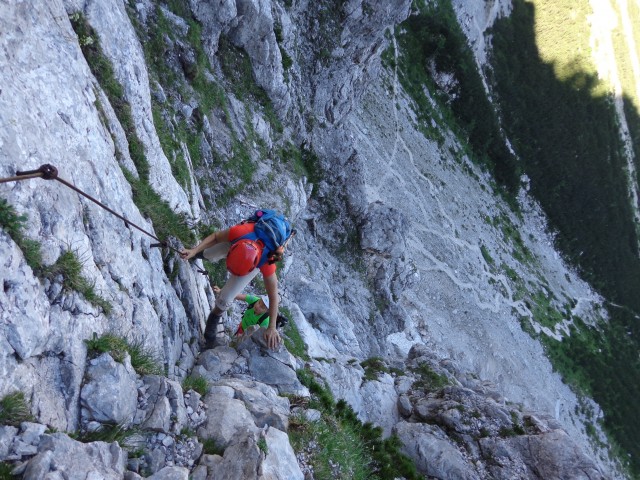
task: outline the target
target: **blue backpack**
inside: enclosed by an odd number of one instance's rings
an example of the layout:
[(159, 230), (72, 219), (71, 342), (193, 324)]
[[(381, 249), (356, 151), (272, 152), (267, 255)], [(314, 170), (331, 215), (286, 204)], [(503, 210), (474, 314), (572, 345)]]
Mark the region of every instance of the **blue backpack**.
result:
[(258, 266), (264, 265), (268, 260), (270, 255), (287, 241), (293, 232), (290, 222), (281, 214), (274, 210), (263, 209), (261, 210), (256, 210), (254, 214), (244, 222), (255, 223), (254, 232), (243, 236), (238, 239), (242, 239), (261, 240), (265, 246), (262, 257)]

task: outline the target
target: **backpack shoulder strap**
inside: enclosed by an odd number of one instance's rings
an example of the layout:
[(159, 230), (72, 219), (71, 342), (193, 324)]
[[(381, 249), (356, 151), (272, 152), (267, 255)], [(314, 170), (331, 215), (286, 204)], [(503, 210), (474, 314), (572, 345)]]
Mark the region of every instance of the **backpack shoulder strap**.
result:
[(265, 320), (269, 318), (269, 312), (266, 312), (260, 316), (257, 323), (259, 325), (261, 325), (264, 321)]

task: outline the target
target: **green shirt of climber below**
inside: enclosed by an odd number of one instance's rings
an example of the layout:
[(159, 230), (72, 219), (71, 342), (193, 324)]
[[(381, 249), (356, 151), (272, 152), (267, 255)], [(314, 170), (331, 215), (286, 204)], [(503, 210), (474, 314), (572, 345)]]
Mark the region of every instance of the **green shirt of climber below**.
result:
[[(235, 300), (247, 302), (248, 307), (243, 314), (241, 322), (237, 328), (236, 335), (242, 335), (250, 326), (259, 325), (264, 328), (268, 328), (270, 323), (269, 312), (269, 300), (267, 295), (258, 296), (249, 294), (238, 294), (235, 298)], [(214, 294), (219, 294), (220, 288), (217, 286), (213, 286)]]
[(236, 300), (244, 301), (249, 305), (242, 316), (242, 320), (236, 332), (236, 335), (242, 335), (248, 327), (255, 325), (259, 325), (264, 328), (268, 328), (270, 322), (269, 313), (269, 301), (267, 296), (256, 296), (248, 294), (246, 295), (240, 295), (236, 296)]

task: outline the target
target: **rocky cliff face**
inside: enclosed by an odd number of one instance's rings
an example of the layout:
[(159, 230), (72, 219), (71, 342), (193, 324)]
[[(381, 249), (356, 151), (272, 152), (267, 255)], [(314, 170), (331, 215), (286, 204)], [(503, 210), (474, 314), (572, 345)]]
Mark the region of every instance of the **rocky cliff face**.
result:
[[(523, 219), (516, 218), (492, 192), (491, 180), (471, 163), (452, 134), (443, 130), (443, 143), (426, 139), (416, 128), (411, 102), (401, 89), (393, 68), (381, 67), (380, 54), (393, 45), (392, 29), (409, 15), (410, 2), (233, 0), (176, 2), (178, 9), (150, 1), (57, 0), (4, 2), (0, 7), (0, 177), (52, 163), (63, 177), (146, 230), (161, 236), (167, 230), (139, 200), (148, 187), (165, 206), (189, 224), (229, 225), (247, 216), (257, 205), (285, 210), (298, 231), (281, 272), (282, 299), (308, 348), (307, 367), (325, 379), (336, 397), (345, 399), (363, 421), (370, 421), (397, 435), (422, 474), (437, 478), (606, 478), (618, 475), (590, 446), (578, 407), (590, 401), (578, 398), (552, 370), (540, 345), (520, 328), (520, 318), (533, 318), (531, 306), (516, 293), (519, 284), (566, 299), (586, 320), (599, 303), (597, 296), (557, 258), (537, 206), (522, 192)], [(24, 247), (8, 227), (0, 228), (0, 372), (0, 399), (21, 391), (29, 404), (31, 421), (0, 426), (0, 458), (28, 478), (84, 478), (90, 474), (104, 478), (301, 478), (312, 473), (287, 439), (292, 399), (311, 396), (294, 373), (306, 363), (285, 350), (269, 353), (256, 335), (240, 345), (199, 352), (198, 339), (214, 297), (207, 278), (167, 249), (153, 248), (154, 240), (57, 182), (34, 179), (1, 184), (0, 194), (19, 215), (27, 215), (22, 236), (39, 242), (40, 265), (28, 261)], [(508, 4), (470, 1), (454, 5), (477, 47), (491, 18), (508, 11)], [(140, 459), (117, 443), (81, 443), (60, 432), (104, 432), (104, 425), (139, 429)], [(130, 114), (127, 122), (103, 78), (90, 69), (82, 49), (98, 42)], [(82, 277), (102, 303), (71, 284), (59, 260), (70, 253), (78, 262)], [(143, 370), (132, 357), (131, 345), (155, 354), (161, 369)], [(129, 339), (129, 352), (96, 351), (105, 335)], [(395, 372), (368, 377), (359, 362), (377, 356)], [(189, 376), (209, 381), (210, 391), (203, 397), (182, 382)], [(492, 267), (503, 263), (518, 275), (518, 285)], [(85, 36), (71, 26), (81, 17), (93, 30)], [(426, 371), (435, 372), (444, 384), (424, 382)], [(522, 262), (513, 254), (524, 247), (533, 260)], [(237, 87), (252, 75), (260, 89)], [(205, 440), (213, 441), (220, 451), (203, 453)], [(237, 324), (237, 311), (226, 319), (227, 332)]]

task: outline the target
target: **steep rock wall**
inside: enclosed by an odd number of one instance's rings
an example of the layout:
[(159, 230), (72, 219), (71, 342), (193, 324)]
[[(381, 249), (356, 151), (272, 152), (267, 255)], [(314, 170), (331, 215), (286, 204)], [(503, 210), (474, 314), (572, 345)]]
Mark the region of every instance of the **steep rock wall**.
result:
[[(150, 165), (150, 184), (175, 210), (229, 224), (242, 218), (257, 204), (282, 205), (286, 197), (298, 231), (282, 273), (283, 298), (309, 346), (313, 369), (323, 374), (338, 397), (347, 399), (363, 420), (376, 422), (389, 434), (400, 420), (397, 405), (403, 388), (391, 374), (366, 382), (359, 361), (377, 355), (401, 369), (412, 346), (426, 344), (441, 360), (451, 357), (463, 368), (491, 381), (509, 399), (554, 416), (585, 448), (589, 448), (574, 411), (578, 399), (552, 371), (539, 345), (520, 329), (519, 318), (531, 313), (506, 277), (494, 269), (483, 253), (483, 246), (497, 263), (507, 264), (530, 282), (537, 282), (538, 273), (512, 262), (513, 243), (485, 218), (503, 218), (533, 235), (525, 235), (526, 245), (538, 259), (549, 290), (578, 299), (586, 314), (599, 299), (557, 259), (534, 204), (522, 197), (531, 214), (520, 224), (491, 193), (490, 180), (470, 163), (449, 131), (442, 146), (417, 131), (409, 101), (391, 71), (380, 69), (379, 54), (391, 41), (384, 33), (408, 15), (409, 0), (380, 5), (353, 0), (336, 9), (332, 2), (298, 2), (291, 9), (270, 1), (189, 2), (203, 26), (203, 40), (216, 75), (218, 42), (221, 34), (248, 53), (254, 74), (285, 121), (285, 137), (314, 151), (322, 176), (311, 197), (306, 181), (277, 177), (271, 190), (245, 191), (229, 204), (208, 212), (200, 207), (211, 194), (193, 185), (189, 194), (175, 181), (152, 122), (149, 80), (140, 46), (122, 2), (66, 1), (18, 3), (2, 7), (1, 72), (7, 72), (0, 94), (2, 177), (49, 162), (57, 165), (62, 176), (147, 229), (154, 229), (133, 204), (131, 189), (119, 166), (136, 171), (115, 115), (85, 62), (67, 16), (81, 10), (95, 30), (130, 103), (135, 126)], [(178, 260), (165, 261), (149, 239), (54, 181), (35, 180), (0, 186), (3, 197), (28, 217), (27, 236), (42, 241), (45, 265), (50, 265), (69, 247), (83, 258), (83, 274), (95, 282), (96, 291), (114, 305), (109, 316), (78, 295), (63, 289), (58, 278), (39, 280), (26, 264), (22, 252), (4, 232), (0, 236), (3, 270), (0, 395), (17, 388), (30, 397), (37, 420), (59, 429), (75, 430), (79, 421), (79, 399), (86, 358), (85, 338), (108, 331), (135, 336), (160, 353), (170, 377), (180, 379), (194, 364), (200, 328), (213, 298), (205, 278)], [(206, 117), (205, 142), (231, 157), (234, 130), (247, 137), (246, 112), (268, 146), (281, 141), (246, 100), (229, 96), (230, 111)], [(260, 157), (258, 173), (269, 172), (276, 162)], [(293, 61), (285, 79), (281, 46)], [(153, 7), (153, 2), (138, 2), (140, 14)]]
[[(181, 280), (190, 293), (192, 309), (188, 313), (164, 272), (160, 249), (149, 248), (152, 240), (57, 182), (38, 179), (2, 185), (3, 197), (21, 213), (28, 216), (26, 235), (42, 243), (43, 265), (52, 265), (64, 250), (75, 252), (82, 262), (82, 274), (93, 283), (96, 292), (111, 303), (114, 312), (107, 316), (76, 293), (64, 290), (57, 279), (39, 280), (25, 263), (23, 253), (6, 234), (2, 234), (3, 264), (2, 325), (3, 335), (1, 391), (5, 393), (16, 387), (28, 393), (41, 420), (59, 429), (72, 430), (77, 427), (78, 396), (86, 349), (82, 341), (109, 330), (138, 338), (159, 354), (171, 372), (182, 355), (183, 345), (198, 334), (199, 322), (209, 307), (205, 279), (187, 270)], [(2, 176), (12, 176), (16, 170), (34, 169), (47, 162), (57, 166), (61, 176), (149, 231), (154, 229), (133, 204), (130, 186), (118, 164), (110, 127), (103, 123), (98, 104), (105, 105), (101, 92), (83, 57), (62, 2), (16, 2), (3, 8), (2, 20), (3, 40), (2, 72), (3, 78), (0, 112), (2, 116)], [(149, 103), (148, 83), (141, 91), (135, 86), (143, 83), (133, 74), (127, 95), (132, 101), (132, 113), (145, 144), (156, 188), (183, 208), (188, 204), (184, 192), (167, 173), (164, 155), (157, 152), (157, 138), (144, 102)], [(116, 65), (129, 65), (144, 79), (144, 62), (126, 63), (130, 50), (139, 51), (139, 44), (132, 36), (127, 43), (118, 35), (124, 46), (112, 45)], [(102, 19), (105, 33), (120, 31), (120, 23), (129, 21), (96, 14)], [(116, 1), (109, 12), (121, 11)], [(102, 43), (109, 45), (108, 36)]]

